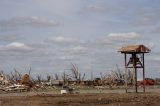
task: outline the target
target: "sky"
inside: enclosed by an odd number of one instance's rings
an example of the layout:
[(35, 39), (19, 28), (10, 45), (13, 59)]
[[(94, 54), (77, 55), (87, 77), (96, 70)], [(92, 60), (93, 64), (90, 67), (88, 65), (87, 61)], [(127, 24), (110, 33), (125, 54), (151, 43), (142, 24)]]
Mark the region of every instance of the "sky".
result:
[[(58, 73), (69, 72), (71, 65), (71, 63), (76, 64), (81, 73), (85, 73), (89, 77), (92, 72), (94, 76), (99, 76), (101, 72), (103, 74), (110, 73), (111, 71), (116, 69), (116, 63), (122, 71), (124, 68), (124, 57), (121, 53), (117, 52), (123, 45), (138, 44), (143, 44), (151, 49), (151, 53), (145, 55), (146, 71), (146, 77), (160, 77), (160, 48), (159, 44), (160, 38), (160, 13), (159, 0), (0, 0), (0, 61), (1, 59), (0, 70), (4, 70), (6, 73), (10, 73), (15, 68), (22, 73), (27, 73), (30, 67), (32, 68), (31, 74), (34, 76), (38, 74), (45, 75)], [(142, 72), (139, 72), (139, 76), (141, 76)]]

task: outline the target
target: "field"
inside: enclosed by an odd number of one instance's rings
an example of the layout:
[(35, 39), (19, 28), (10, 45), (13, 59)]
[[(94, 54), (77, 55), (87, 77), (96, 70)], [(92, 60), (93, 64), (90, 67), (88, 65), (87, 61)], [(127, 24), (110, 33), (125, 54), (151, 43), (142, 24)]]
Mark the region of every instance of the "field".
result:
[(159, 89), (154, 89), (152, 88), (146, 90), (151, 91), (153, 92), (141, 93), (124, 93), (124, 90), (116, 89), (118, 90), (98, 90), (96, 89), (80, 90), (81, 93), (79, 94), (67, 94), (63, 95), (59, 94), (60, 93), (56, 91), (42, 92), (31, 92), (17, 93), (13, 93), (1, 94), (0, 97), (0, 106), (160, 106), (159, 102), (160, 100), (160, 94)]
[(0, 105), (3, 106), (160, 106), (159, 102), (160, 100), (160, 94), (155, 93), (137, 94), (132, 93), (126, 94), (114, 94), (111, 93), (107, 94), (87, 94), (69, 95), (49, 95), (45, 94), (30, 96), (8, 96), (1, 98), (0, 99)]

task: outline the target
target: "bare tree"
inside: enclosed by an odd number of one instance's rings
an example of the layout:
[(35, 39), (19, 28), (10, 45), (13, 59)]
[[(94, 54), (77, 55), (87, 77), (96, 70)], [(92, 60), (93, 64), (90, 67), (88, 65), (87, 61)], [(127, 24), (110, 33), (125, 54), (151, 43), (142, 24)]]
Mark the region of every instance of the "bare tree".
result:
[(70, 69), (72, 73), (72, 77), (75, 79), (78, 84), (80, 84), (80, 82), (84, 80), (85, 76), (85, 72), (82, 77), (81, 74), (82, 73), (80, 73), (78, 68), (75, 64), (71, 64), (71, 69)]
[(62, 78), (65, 86), (66, 83), (67, 85), (68, 79), (68, 75), (64, 72), (63, 71)]
[(15, 73), (15, 75), (16, 81), (20, 80), (22, 76), (22, 74), (20, 74), (18, 70), (15, 68), (14, 67)]
[(125, 80), (125, 76), (127, 76), (127, 83), (131, 85), (133, 85), (134, 78), (134, 74), (131, 70), (127, 70), (127, 72), (125, 75), (124, 71), (121, 71), (118, 66), (117, 64), (117, 71), (113, 71), (114, 74), (113, 74), (115, 77), (115, 79), (124, 80)]
[[(112, 73), (111, 74), (107, 74), (103, 76), (102, 75), (101, 73), (101, 78), (104, 85), (106, 84), (110, 86), (108, 87), (112, 88), (113, 85), (124, 85), (125, 81), (125, 76), (126, 76), (124, 72), (125, 71), (120, 70), (118, 66), (119, 65), (116, 65), (117, 69), (118, 70), (111, 71)], [(134, 80), (133, 76), (134, 77), (132, 72), (129, 70), (127, 72), (127, 82), (132, 85), (133, 83), (133, 78)]]
[(9, 80), (13, 83), (17, 83), (19, 80), (20, 82), (20, 80), (22, 76), (22, 74), (20, 74), (18, 70), (15, 68), (14, 67), (14, 71), (9, 74), (11, 75), (8, 75)]
[(59, 76), (56, 72), (56, 74), (54, 74), (55, 78), (55, 80), (59, 80)]
[(51, 79), (51, 76), (49, 75), (45, 76), (47, 77), (47, 81), (48, 83)]
[(38, 74), (36, 77), (37, 77), (37, 80), (39, 84), (41, 83), (42, 79), (41, 75)]
[(127, 77), (127, 81), (129, 85), (133, 85), (134, 83), (134, 73), (130, 70), (128, 70)]
[(30, 66), (28, 73), (29, 77), (31, 73), (31, 68)]

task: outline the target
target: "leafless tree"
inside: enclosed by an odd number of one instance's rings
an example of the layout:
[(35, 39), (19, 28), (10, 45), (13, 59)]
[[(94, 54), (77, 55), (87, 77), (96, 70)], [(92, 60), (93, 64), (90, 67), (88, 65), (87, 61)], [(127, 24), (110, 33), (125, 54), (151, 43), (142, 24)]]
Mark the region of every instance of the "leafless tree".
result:
[(30, 76), (31, 72), (31, 66), (28, 71), (28, 75)]
[(1, 69), (0, 74), (3, 75), (4, 73), (3, 69), (2, 71)]
[(85, 72), (81, 77), (81, 73), (80, 73), (78, 68), (75, 64), (71, 64), (71, 69), (70, 69), (72, 73), (72, 77), (75, 79), (78, 84), (80, 84), (80, 82), (84, 80), (85, 76)]
[(22, 76), (21, 72), (20, 74), (19, 71), (15, 68), (14, 67), (15, 73), (15, 75), (16, 81), (20, 80)]
[(127, 75), (127, 81), (129, 85), (133, 85), (134, 83), (134, 73), (130, 70), (126, 71), (128, 72)]
[(68, 75), (64, 72), (63, 71), (62, 78), (65, 86), (67, 84), (68, 80)]
[(47, 77), (47, 81), (48, 83), (51, 79), (51, 76), (49, 75), (45, 76)]
[(20, 74), (18, 70), (15, 68), (14, 67), (14, 71), (9, 74), (11, 75), (8, 75), (9, 80), (13, 83), (17, 83), (19, 80), (20, 82), (20, 80), (22, 76), (22, 74)]
[(118, 64), (117, 67), (117, 71), (112, 72), (115, 74), (113, 74), (116, 80), (117, 79), (125, 80), (125, 75), (127, 78), (127, 83), (131, 85), (133, 85), (134, 81), (133, 83), (134, 79), (134, 74), (131, 70), (127, 70), (127, 73), (124, 73), (124, 71), (122, 71), (118, 68)]
[(55, 78), (55, 80), (59, 80), (59, 76), (56, 72), (56, 74), (54, 74)]
[[(125, 82), (125, 76), (127, 76), (127, 82), (132, 85), (133, 83), (133, 78), (134, 80), (133, 76), (134, 78), (132, 71), (128, 70), (127, 73), (127, 75), (125, 75), (124, 71), (120, 70), (118, 66), (119, 65), (115, 65), (117, 66), (117, 70), (111, 71), (111, 74), (107, 74), (103, 76), (102, 75), (101, 73), (101, 78), (104, 85), (106, 85), (106, 84), (110, 86), (108, 87), (112, 88), (113, 85), (117, 85), (118, 84), (123, 85)], [(116, 82), (117, 79), (118, 82)]]
[(42, 78), (40, 74), (39, 74), (35, 77), (37, 77), (37, 80), (40, 85), (40, 82), (41, 84)]

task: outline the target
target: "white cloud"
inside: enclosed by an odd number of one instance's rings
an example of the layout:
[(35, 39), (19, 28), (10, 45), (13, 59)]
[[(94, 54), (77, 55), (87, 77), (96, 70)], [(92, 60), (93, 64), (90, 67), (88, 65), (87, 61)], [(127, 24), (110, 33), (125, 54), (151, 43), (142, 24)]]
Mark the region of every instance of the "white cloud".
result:
[(18, 27), (25, 26), (40, 27), (53, 27), (59, 25), (59, 23), (55, 22), (55, 21), (43, 18), (35, 17), (14, 17), (8, 20), (0, 20), (0, 27), (1, 29), (4, 28)]
[(156, 45), (152, 42), (148, 42), (146, 45), (149, 49), (153, 49), (155, 46)]
[(87, 47), (83, 47), (82, 45), (75, 46), (75, 45), (70, 47), (66, 47), (60, 50), (64, 56), (65, 55), (67, 54), (68, 55), (73, 55), (71, 56), (75, 55), (79, 55), (86, 54), (88, 53), (88, 48)]
[(88, 5), (84, 8), (84, 9), (80, 11), (81, 14), (92, 13), (92, 12), (95, 13), (101, 13), (107, 11), (108, 11), (108, 7), (100, 5), (92, 4)]
[(17, 42), (13, 42), (13, 43), (6, 45), (6, 47), (17, 47), (15, 48), (19, 47), (17, 48), (21, 47), (25, 47), (26, 46), (22, 43)]
[(50, 41), (55, 42), (73, 42), (74, 40), (73, 39), (68, 37), (59, 36), (57, 37), (52, 37), (50, 40)]
[(153, 26), (157, 24), (157, 21), (152, 19), (152, 18), (145, 17), (141, 17), (139, 18), (134, 21), (133, 20), (133, 25), (137, 27), (148, 27)]
[(150, 12), (146, 11), (142, 9), (138, 11), (134, 11), (136, 12), (135, 16), (136, 14), (135, 20), (131, 23), (136, 27), (142, 28), (146, 27), (144, 28), (153, 26), (157, 25), (158, 22), (159, 24), (159, 17), (160, 17), (158, 13), (157, 15), (157, 10), (155, 9), (154, 11)]
[(73, 48), (72, 49), (72, 50), (77, 51), (81, 51), (86, 50), (86, 48), (81, 46), (77, 46)]
[(114, 40), (128, 39), (135, 39), (140, 38), (140, 35), (134, 32), (130, 32), (128, 33), (112, 33), (108, 34), (108, 36), (107, 37)]
[(24, 51), (30, 51), (34, 49), (28, 46), (23, 43), (18, 42), (14, 42), (9, 44), (8, 44), (4, 46), (2, 46), (1, 45), (0, 50), (5, 51), (15, 51), (19, 52)]
[(103, 6), (93, 5), (88, 5), (88, 7), (87, 8), (91, 11), (101, 11), (105, 9)]
[(107, 46), (111, 48), (116, 47), (117, 49), (117, 45), (118, 47), (124, 45), (122, 44), (126, 44), (135, 43), (139, 41), (140, 38), (141, 40), (141, 35), (138, 34), (134, 32), (129, 32), (127, 33), (110, 33), (107, 35), (99, 39), (97, 39), (93, 42), (96, 42), (96, 46)]
[(84, 42), (84, 41), (79, 39), (75, 39), (71, 37), (59, 36), (55, 36), (57, 37), (52, 37), (47, 39), (46, 42), (53, 43), (54, 44), (67, 46), (68, 45), (77, 45), (85, 43)]
[(61, 60), (72, 60), (76, 57), (72, 56), (64, 56), (64, 55), (58, 58)]

